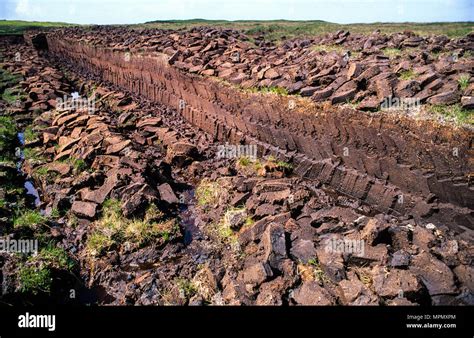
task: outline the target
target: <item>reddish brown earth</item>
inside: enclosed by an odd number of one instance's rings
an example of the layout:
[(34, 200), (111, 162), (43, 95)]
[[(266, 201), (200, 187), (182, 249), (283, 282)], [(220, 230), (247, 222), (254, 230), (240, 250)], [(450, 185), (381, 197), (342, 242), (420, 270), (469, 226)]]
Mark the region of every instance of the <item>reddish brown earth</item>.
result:
[[(421, 39), (407, 33), (387, 37), (377, 34), (367, 38), (348, 35), (344, 32), (312, 40), (286, 42), (281, 46), (250, 47), (239, 32), (205, 29), (186, 32), (143, 31), (139, 32), (100, 28), (92, 31), (64, 30), (33, 38), (34, 47), (2, 40), (3, 68), (23, 75), (22, 87), (28, 96), (12, 115), (35, 117), (33, 125), (40, 133), (39, 141), (26, 147), (40, 147), (42, 160), (24, 162), (23, 170), (35, 179), (46, 215), (59, 208), (66, 213), (47, 223), (46, 235), (78, 262), (76, 273), (79, 281), (56, 274), (51, 298), (63, 303), (70, 287), (78, 290), (80, 303), (123, 304), (266, 304), (346, 305), (473, 304), (472, 267), (473, 187), (469, 175), (472, 171), (472, 129), (394, 113), (368, 113), (344, 107), (317, 104), (299, 97), (249, 93), (207, 77), (213, 69), (222, 80), (236, 72), (242, 83), (255, 80), (262, 86), (286, 86), (278, 79), (294, 85), (283, 70), (291, 74), (291, 65), (300, 65), (304, 84), (329, 87), (340, 78), (350, 88), (355, 73), (365, 71), (376, 64), (387, 77), (369, 77), (363, 100), (380, 95), (387, 87), (375, 85), (381, 80), (392, 91), (398, 80), (392, 79), (398, 60), (387, 62), (379, 57), (380, 46), (409, 47), (463, 52), (472, 48), (472, 36), (453, 41), (440, 38)], [(176, 222), (179, 226), (166, 228), (170, 235), (142, 243), (118, 240), (98, 254), (90, 254), (86, 245), (103, 218), (105, 200), (116, 199), (125, 218), (146, 219), (145, 211), (151, 204), (161, 210), (160, 225)], [(217, 146), (227, 143), (258, 144), (260, 158), (274, 157), (291, 163), (293, 171), (273, 160), (263, 160), (259, 168), (216, 157)], [(363, 50), (362, 69), (357, 70), (352, 59), (347, 63), (325, 64), (336, 55), (312, 54), (308, 45), (320, 43), (336, 43)], [(15, 272), (20, 263), (16, 258), (2, 256), (2, 299), (7, 302), (20, 302), (33, 296), (21, 293)], [(472, 57), (447, 64), (446, 73), (435, 68), (444, 61), (428, 62), (444, 85), (431, 88), (430, 99), (454, 86), (456, 75), (472, 70)], [(82, 97), (95, 93), (96, 111), (55, 109), (57, 98), (71, 93), (76, 87)], [(365, 241), (364, 254), (326, 251), (328, 241), (339, 239)], [(206, 181), (219, 192), (210, 203), (197, 204), (192, 191)], [(228, 67), (222, 66), (236, 49), (242, 61)], [(63, 159), (83, 159), (87, 170), (79, 170)], [(57, 174), (48, 179), (36, 173), (42, 166)], [(17, 50), (30, 57), (20, 62), (12, 61)], [(472, 82), (465, 93), (456, 92), (456, 100), (472, 94)], [(219, 226), (226, 217), (230, 228), (224, 235)], [(408, 57), (409, 65), (422, 65), (421, 59)], [(19, 237), (19, 232), (6, 223), (7, 232)]]
[[(474, 203), (469, 178), (472, 168), (471, 130), (462, 128), (455, 129), (431, 121), (417, 120), (393, 114), (367, 114), (353, 109), (318, 106), (295, 97), (279, 97), (245, 93), (215, 81), (184, 72), (182, 67), (176, 66), (176, 56), (167, 57), (173, 49), (185, 61), (192, 62), (198, 57), (209, 60), (207, 65), (229, 56), (244, 38), (239, 32), (208, 30), (178, 34), (160, 31), (142, 32), (139, 38), (134, 32), (99, 30), (83, 32), (72, 29), (48, 35), (48, 46), (55, 57), (72, 60), (77, 69), (93, 74), (122, 88), (179, 110), (188, 121), (209, 133), (217, 140), (248, 144), (261, 143), (262, 152), (278, 151), (282, 157), (294, 161), (296, 173), (305, 178), (316, 179), (347, 195), (360, 199), (383, 212), (394, 211), (400, 214), (409, 214), (418, 219), (437, 213), (437, 219), (471, 228), (474, 224), (470, 210)], [(441, 49), (439, 39), (413, 39), (407, 34), (379, 38), (379, 45), (401, 47), (409, 45), (407, 41), (416, 40), (428, 50)], [(252, 56), (254, 52), (270, 59), (273, 53), (278, 54), (278, 49), (251, 49), (247, 45), (249, 56), (236, 66), (231, 64), (231, 69), (249, 69), (251, 63), (273, 64)], [(435, 65), (444, 64), (448, 74), (460, 74), (464, 71), (473, 72), (473, 58), (465, 58), (458, 62), (436, 61)], [(471, 36), (444, 44), (444, 50), (457, 50), (461, 53), (472, 48), (472, 40)], [(431, 78), (438, 77), (451, 86), (459, 86), (453, 77), (445, 77), (437, 70)], [(336, 77), (343, 87), (354, 81), (342, 73)], [(125, 55), (115, 50), (129, 49), (131, 53), (144, 50), (148, 53)], [(363, 49), (369, 58), (381, 48)], [(303, 48), (295, 44), (287, 53), (295, 53)], [(393, 70), (386, 64), (385, 76), (394, 75)], [(183, 46), (188, 46), (190, 55), (181, 55)], [(409, 58), (409, 62), (398, 59), (394, 62), (420, 63)], [(472, 95), (472, 83), (466, 90), (466, 95)], [(339, 67), (346, 71), (356, 63)], [(365, 40), (348, 41), (355, 46)], [(403, 194), (404, 203), (396, 203)], [(379, 104), (385, 95), (378, 95)], [(391, 97), (393, 92), (391, 87), (387, 91)], [(329, 56), (323, 55), (322, 60), (326, 60)], [(375, 73), (369, 76), (373, 81)]]

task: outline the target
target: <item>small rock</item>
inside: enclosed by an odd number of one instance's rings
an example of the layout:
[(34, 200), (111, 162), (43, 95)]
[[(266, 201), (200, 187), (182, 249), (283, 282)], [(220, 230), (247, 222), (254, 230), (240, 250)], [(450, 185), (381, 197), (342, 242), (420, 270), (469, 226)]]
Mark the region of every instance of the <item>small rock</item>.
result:
[(412, 259), (412, 263), (409, 269), (410, 271), (419, 276), (423, 283), (426, 287), (430, 295), (447, 294), (451, 294), (456, 293), (457, 289), (455, 285), (453, 274), (447, 265), (437, 259), (427, 252), (423, 252), (411, 258)]
[(91, 202), (75, 201), (72, 205), (71, 210), (74, 214), (80, 217), (84, 217), (92, 219), (95, 217), (97, 204)]
[(361, 235), (362, 239), (366, 240), (369, 245), (376, 245), (380, 243), (388, 243), (389, 234), (388, 232), (389, 224), (383, 222), (375, 218), (371, 218), (364, 227), (362, 231), (361, 230)]
[(402, 268), (406, 268), (410, 263), (410, 257), (411, 257), (409, 253), (403, 250), (399, 250), (393, 254), (390, 264), (393, 267)]
[(461, 104), (463, 109), (474, 109), (474, 96), (463, 96), (461, 99)]
[(264, 258), (268, 261), (270, 266), (275, 269), (280, 270), (282, 262), (287, 256), (285, 236), (284, 229), (282, 225), (278, 223), (269, 224), (262, 237), (262, 243), (264, 250)]
[(325, 306), (333, 304), (332, 298), (328, 291), (321, 287), (317, 282), (313, 281), (307, 281), (302, 284), (299, 288), (292, 292), (291, 297), (297, 304), (302, 305), (320, 305)]
[(359, 280), (355, 274), (351, 274), (348, 280), (343, 280), (339, 282), (339, 286), (341, 295), (342, 302), (347, 305), (378, 305), (378, 297), (365, 285)]
[(320, 265), (325, 273), (332, 281), (336, 283), (340, 281), (346, 277), (345, 272), (344, 261), (342, 253), (326, 250), (326, 248), (317, 248), (317, 257)]
[(179, 201), (177, 197), (171, 187), (168, 183), (165, 183), (158, 186), (159, 195), (161, 200), (164, 201), (169, 204), (177, 204)]
[(228, 225), (229, 225), (231, 229), (236, 230), (240, 229), (244, 224), (246, 220), (247, 216), (247, 213), (245, 209), (238, 209), (234, 210), (231, 210), (225, 213), (225, 220)]
[(374, 290), (379, 296), (387, 298), (395, 298), (401, 293), (410, 298), (416, 298), (422, 290), (422, 286), (414, 274), (409, 271), (394, 269), (388, 272), (381, 267), (379, 266), (374, 268), (373, 285)]
[(273, 273), (269, 265), (265, 263), (266, 264), (260, 263), (256, 263), (258, 264), (253, 265), (246, 269), (243, 273), (243, 279), (246, 284), (251, 284), (257, 286), (261, 284), (269, 278), (273, 276)]
[(314, 259), (316, 256), (316, 250), (313, 242), (309, 240), (306, 240), (300, 239), (295, 241), (290, 250), (290, 255), (295, 259), (305, 264), (309, 261), (307, 260)]

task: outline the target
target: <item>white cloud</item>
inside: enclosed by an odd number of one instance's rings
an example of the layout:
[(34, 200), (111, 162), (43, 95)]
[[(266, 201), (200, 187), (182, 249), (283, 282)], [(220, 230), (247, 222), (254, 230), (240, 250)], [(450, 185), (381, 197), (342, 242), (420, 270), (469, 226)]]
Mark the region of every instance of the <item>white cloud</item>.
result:
[(29, 0), (18, 0), (18, 1), (15, 8), (15, 12), (18, 16), (20, 18), (27, 19), (31, 18), (40, 17), (43, 15), (41, 7), (38, 4), (34, 5), (30, 4)]

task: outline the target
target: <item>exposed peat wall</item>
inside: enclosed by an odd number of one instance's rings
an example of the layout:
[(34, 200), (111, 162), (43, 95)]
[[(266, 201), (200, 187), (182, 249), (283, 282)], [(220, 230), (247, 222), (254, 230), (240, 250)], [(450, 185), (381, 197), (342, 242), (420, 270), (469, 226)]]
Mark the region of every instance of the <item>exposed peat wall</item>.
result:
[[(209, 133), (222, 142), (258, 144), (260, 151), (267, 153), (272, 152), (293, 160), (296, 173), (305, 178), (316, 180), (331, 186), (340, 192), (357, 198), (383, 212), (395, 212), (434, 222), (467, 227), (473, 229), (474, 188), (469, 180), (474, 168), (471, 130), (389, 113), (366, 113), (346, 108), (317, 106), (305, 100), (294, 97), (247, 93), (213, 79), (185, 73), (168, 64), (168, 57), (162, 54), (146, 55), (129, 55), (75, 41), (66, 40), (59, 35), (46, 35), (50, 56), (72, 65), (83, 74), (89, 74), (153, 101), (167, 105), (181, 112), (188, 121)], [(288, 101), (293, 100), (294, 106)]]

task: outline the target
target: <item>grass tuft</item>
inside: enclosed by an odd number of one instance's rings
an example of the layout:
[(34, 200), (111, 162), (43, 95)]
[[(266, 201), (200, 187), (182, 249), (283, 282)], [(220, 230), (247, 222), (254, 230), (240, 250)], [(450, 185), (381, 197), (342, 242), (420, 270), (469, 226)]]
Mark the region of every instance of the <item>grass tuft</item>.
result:
[(470, 109), (463, 109), (458, 103), (453, 105), (436, 105), (428, 106), (428, 112), (453, 121), (458, 124), (465, 124), (474, 125), (474, 110)]
[(459, 77), (458, 82), (460, 90), (463, 91), (469, 86), (470, 80), (470, 76), (466, 74), (464, 74)]
[(35, 295), (39, 292), (43, 292), (48, 293), (51, 291), (51, 286), (52, 282), (51, 271), (47, 267), (43, 266), (38, 267), (32, 266), (21, 266), (18, 273), (19, 279), (20, 290), (25, 293), (31, 293)]
[(215, 181), (213, 182), (204, 178), (199, 185), (196, 190), (196, 196), (198, 204), (203, 207), (209, 206), (218, 203), (220, 196), (223, 192), (223, 188), (219, 184), (219, 183)]
[(12, 144), (16, 136), (17, 131), (16, 130), (16, 126), (15, 122), (12, 117), (4, 116), (0, 116), (0, 150), (2, 153), (6, 151), (8, 147), (10, 147)]
[(95, 228), (89, 237), (86, 243), (87, 252), (92, 256), (99, 256), (115, 244), (119, 244), (126, 240), (138, 245), (139, 247), (158, 240), (165, 243), (175, 238), (179, 231), (179, 227), (175, 219), (162, 220), (163, 215), (155, 205), (151, 205), (146, 211), (143, 219), (134, 219), (130, 220), (124, 217), (122, 213), (119, 200), (109, 199), (103, 203), (102, 217), (95, 223)]
[(47, 219), (46, 217), (42, 215), (39, 211), (32, 210), (28, 210), (15, 217), (14, 222), (14, 227), (17, 228), (25, 227), (28, 228), (34, 228), (40, 225), (42, 225), (46, 223)]
[(414, 72), (414, 71), (410, 69), (410, 70), (403, 71), (399, 74), (399, 78), (402, 80), (411, 80), (415, 79), (418, 75), (418, 74)]

